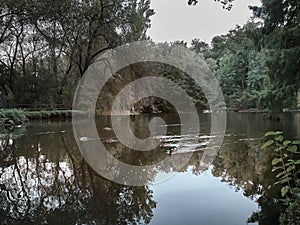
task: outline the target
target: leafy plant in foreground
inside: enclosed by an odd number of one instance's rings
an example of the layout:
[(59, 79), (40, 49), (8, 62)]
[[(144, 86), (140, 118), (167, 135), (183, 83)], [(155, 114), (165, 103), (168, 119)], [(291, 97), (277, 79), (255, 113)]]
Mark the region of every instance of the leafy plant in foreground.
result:
[(276, 173), (277, 182), (274, 183), (274, 185), (281, 185), (281, 193), (282, 199), (287, 207), (280, 217), (280, 224), (296, 225), (300, 223), (300, 157), (300, 153), (299, 148), (300, 144), (300, 140), (285, 140), (281, 132), (270, 131), (265, 134), (266, 137), (271, 137), (268, 141), (263, 144), (262, 149), (269, 148), (273, 148), (274, 153), (274, 157), (272, 161), (272, 172)]

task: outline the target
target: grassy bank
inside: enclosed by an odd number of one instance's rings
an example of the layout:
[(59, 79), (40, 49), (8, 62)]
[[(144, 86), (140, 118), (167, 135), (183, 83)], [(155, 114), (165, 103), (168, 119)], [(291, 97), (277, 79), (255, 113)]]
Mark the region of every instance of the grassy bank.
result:
[(72, 110), (55, 110), (51, 111), (32, 111), (24, 112), (24, 113), (26, 117), (29, 121), (38, 120), (56, 119), (62, 119), (71, 118), (72, 116)]
[(10, 129), (20, 125), (24, 124), (29, 121), (47, 120), (62, 119), (71, 118), (72, 116), (72, 110), (64, 110), (42, 111), (26, 111), (18, 109), (0, 109), (0, 127), (4, 128), (8, 128)]
[(4, 123), (13, 122), (17, 124), (20, 123), (24, 123), (22, 122), (26, 121), (26, 116), (23, 110), (15, 109), (0, 109), (0, 125)]

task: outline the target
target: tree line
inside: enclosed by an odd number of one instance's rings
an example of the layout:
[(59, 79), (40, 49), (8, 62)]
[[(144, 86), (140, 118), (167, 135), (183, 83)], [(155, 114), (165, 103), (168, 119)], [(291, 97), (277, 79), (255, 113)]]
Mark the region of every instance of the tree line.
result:
[[(191, 43), (192, 49), (202, 54), (218, 78), (224, 94), (226, 102), (228, 107), (234, 110), (254, 108), (268, 109), (271, 117), (275, 118), (284, 108), (293, 109), (297, 109), (297, 95), (300, 83), (300, 5), (299, 1), (293, 0), (261, 0), (262, 6), (249, 6), (253, 13), (253, 17), (243, 26), (238, 26), (224, 35), (214, 37), (210, 45), (195, 38)], [(234, 1), (221, 1), (225, 8), (231, 10)], [(196, 5), (198, 1), (190, 1)]]
[[(73, 95), (78, 82), (86, 70), (99, 54), (122, 44), (134, 41), (149, 39), (146, 34), (147, 29), (151, 26), (151, 17), (154, 13), (150, 6), (150, 0), (119, 0), (115, 1), (103, 0), (68, 0), (64, 1), (32, 0), (1, 0), (0, 10), (0, 107), (30, 107), (35, 104), (55, 105), (60, 104), (67, 108), (71, 108)], [(297, 93), (299, 88), (300, 48), (299, 3), (295, 0), (262, 0), (262, 7), (251, 7), (254, 17), (242, 26), (237, 26), (226, 34), (214, 37), (210, 43), (206, 43), (195, 37), (190, 44), (180, 40), (173, 43), (164, 43), (160, 46), (178, 44), (191, 49), (204, 58), (217, 77), (222, 88), (228, 108), (234, 111), (248, 109), (268, 109), (275, 118), (284, 108), (297, 109)], [(203, 109), (207, 108), (207, 102), (199, 87), (195, 87), (185, 75), (167, 66), (146, 66), (148, 75), (156, 69), (185, 87), (199, 108)], [(218, 1), (229, 11), (234, 5), (234, 1)], [(187, 1), (192, 5), (196, 5), (198, 1)]]

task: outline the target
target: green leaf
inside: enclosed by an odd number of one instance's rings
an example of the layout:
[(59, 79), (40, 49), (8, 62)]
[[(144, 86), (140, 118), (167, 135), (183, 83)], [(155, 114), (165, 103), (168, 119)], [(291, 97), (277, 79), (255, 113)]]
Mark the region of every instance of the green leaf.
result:
[(281, 193), (282, 197), (284, 197), (288, 192), (290, 188), (289, 186), (284, 186), (283, 188), (282, 186)]
[(298, 160), (293, 163), (298, 165), (299, 163), (300, 165), (300, 160)]
[(273, 136), (282, 134), (284, 132), (276, 131), (278, 132), (270, 131), (268, 132), (267, 133), (266, 131), (265, 136)]
[(283, 169), (283, 167), (273, 167), (272, 171), (270, 172), (273, 172), (279, 169)]
[(276, 178), (278, 178), (283, 175), (287, 173), (284, 171), (279, 173), (276, 175)]
[(270, 146), (274, 143), (274, 140), (270, 139), (272, 140), (269, 140), (263, 144), (264, 145), (260, 148), (262, 149), (266, 148)]
[(266, 132), (265, 135), (266, 136), (275, 136), (276, 134), (276, 132), (272, 131), (268, 131), (270, 132)]
[(291, 176), (293, 174), (289, 173), (286, 173), (279, 179), (284, 180), (286, 178)]
[(292, 188), (290, 188), (290, 193), (296, 196), (296, 197), (300, 197), (300, 188), (294, 187)]
[(282, 135), (278, 135), (280, 136), (275, 137), (275, 140), (281, 142), (285, 139), (284, 138)]
[(293, 146), (289, 146), (287, 149), (287, 151), (294, 153), (297, 152), (297, 146), (295, 145), (291, 145)]
[(288, 141), (284, 141), (283, 144), (285, 146), (289, 145), (291, 142), (290, 140), (286, 140)]
[(293, 166), (289, 166), (287, 169), (287, 172), (290, 172), (295, 169), (295, 165), (291, 165)]
[(275, 185), (280, 184), (280, 181), (278, 181), (273, 184)]
[(300, 140), (296, 140), (291, 143), (294, 145), (300, 145)]
[(279, 163), (280, 161), (281, 163), (281, 158), (276, 158), (272, 160), (272, 164), (273, 166)]
[(281, 184), (286, 183), (287, 183), (292, 179), (289, 177), (287, 177), (281, 180), (280, 181)]
[(274, 151), (277, 152), (278, 152), (284, 149), (283, 147), (277, 147), (279, 148), (275, 148)]
[(294, 161), (286, 163), (285, 162), (285, 166), (289, 166), (294, 164)]

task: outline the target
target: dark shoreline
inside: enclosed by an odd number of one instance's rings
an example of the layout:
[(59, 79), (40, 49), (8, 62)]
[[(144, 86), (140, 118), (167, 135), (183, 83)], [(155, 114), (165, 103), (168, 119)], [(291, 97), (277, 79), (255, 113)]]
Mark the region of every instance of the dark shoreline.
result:
[[(49, 111), (45, 110), (37, 111), (27, 111), (19, 109), (0, 109), (0, 129), (6, 129), (10, 130), (16, 127), (24, 125), (29, 122), (44, 121), (56, 121), (68, 119), (71, 119), (72, 117), (73, 110), (53, 110)], [(268, 112), (267, 110), (250, 109), (248, 110), (241, 110), (237, 111), (229, 110), (226, 112), (235, 113), (261, 113), (265, 119)], [(199, 113), (211, 113), (211, 111), (207, 110), (199, 110)], [(283, 111), (286, 112), (298, 112), (300, 111), (294, 110)], [(159, 112), (154, 114), (160, 114)], [(102, 114), (105, 115), (110, 115), (108, 114)]]

